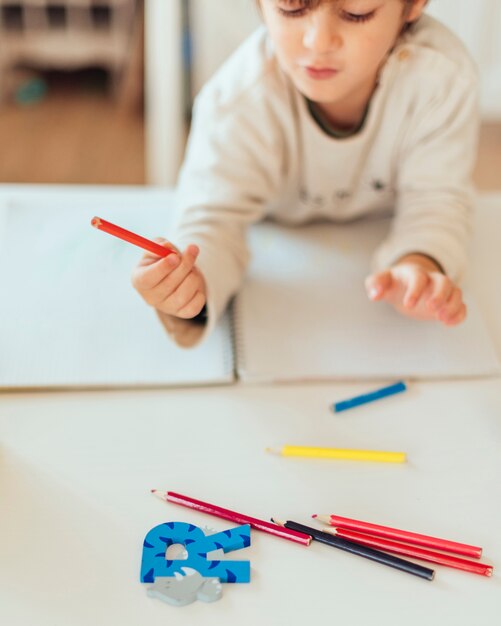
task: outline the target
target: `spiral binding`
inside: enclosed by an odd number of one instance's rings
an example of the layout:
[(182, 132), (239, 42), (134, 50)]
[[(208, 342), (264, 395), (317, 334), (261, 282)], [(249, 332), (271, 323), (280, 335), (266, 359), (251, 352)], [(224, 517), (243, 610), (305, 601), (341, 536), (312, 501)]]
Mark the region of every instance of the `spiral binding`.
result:
[(241, 298), (237, 295), (231, 300), (229, 308), (231, 335), (232, 353), (234, 373), (235, 380), (240, 380), (246, 369), (245, 360), (245, 354), (242, 318), (243, 314), (243, 310), (241, 306)]

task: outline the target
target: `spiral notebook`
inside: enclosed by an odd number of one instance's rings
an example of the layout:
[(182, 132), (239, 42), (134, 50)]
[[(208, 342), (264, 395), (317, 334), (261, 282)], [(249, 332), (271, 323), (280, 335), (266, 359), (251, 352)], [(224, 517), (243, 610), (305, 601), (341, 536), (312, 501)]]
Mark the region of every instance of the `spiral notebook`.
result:
[(121, 197), (84, 195), (71, 203), (49, 194), (29, 201), (14, 201), (4, 210), (3, 243), (0, 247), (0, 282), (4, 294), (0, 308), (0, 388), (129, 387), (144, 386), (222, 384), (234, 382), (234, 368), (229, 316), (223, 319), (207, 341), (193, 350), (178, 348), (169, 340), (154, 311), (146, 305), (131, 286), (130, 274), (143, 252), (138, 248), (91, 228), (90, 219), (97, 214), (152, 237), (168, 231), (168, 203), (158, 201), (164, 196), (153, 194), (141, 196), (133, 193)]
[(500, 364), (481, 315), (471, 294), (466, 292), (468, 319), (458, 327), (448, 328), (436, 323), (426, 323), (403, 317), (387, 304), (369, 302), (364, 287), (364, 280), (369, 270), (372, 253), (390, 228), (389, 218), (362, 219), (348, 224), (319, 223), (298, 227), (285, 227), (270, 223), (261, 224), (250, 233), (251, 247), (254, 251), (246, 282), (235, 302), (235, 333), (237, 374), (241, 379), (250, 382), (326, 380), (399, 379), (427, 379), (492, 376), (500, 374)]
[(29, 199), (11, 199), (0, 213), (0, 282), (4, 294), (0, 308), (0, 388), (82, 388), (225, 384), (240, 380), (246, 382), (265, 382), (306, 380), (479, 377), (500, 374), (499, 363), (476, 305), (470, 298), (468, 321), (454, 329), (407, 320), (382, 303), (369, 303), (363, 287), (371, 253), (388, 228), (388, 220), (367, 220), (345, 225), (323, 223), (291, 228), (265, 222), (251, 229), (252, 262), (243, 288), (234, 300), (233, 307), (206, 341), (192, 350), (179, 349), (167, 337), (153, 310), (146, 306), (130, 285), (129, 274), (143, 252), (134, 246), (90, 228), (89, 221), (95, 214), (151, 238), (169, 231), (170, 194), (137, 192), (125, 194), (38, 194)]

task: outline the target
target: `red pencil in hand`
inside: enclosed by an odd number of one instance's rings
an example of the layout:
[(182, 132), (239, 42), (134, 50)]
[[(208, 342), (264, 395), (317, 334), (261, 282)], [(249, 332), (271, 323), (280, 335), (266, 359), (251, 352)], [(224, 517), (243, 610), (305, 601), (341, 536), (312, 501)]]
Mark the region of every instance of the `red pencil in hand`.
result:
[(94, 217), (91, 221), (91, 225), (96, 228), (148, 251), (161, 257), (165, 257), (177, 251), (150, 240), (118, 226), (99, 217)]

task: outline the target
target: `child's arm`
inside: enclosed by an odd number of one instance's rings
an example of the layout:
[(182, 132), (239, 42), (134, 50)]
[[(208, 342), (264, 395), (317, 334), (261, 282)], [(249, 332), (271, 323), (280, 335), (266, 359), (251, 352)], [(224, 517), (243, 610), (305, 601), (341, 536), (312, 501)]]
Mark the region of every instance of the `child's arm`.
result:
[(386, 300), (403, 314), (424, 319), (437, 319), (448, 325), (458, 324), (466, 317), (466, 309), (458, 285), (467, 264), (467, 252), (471, 236), (474, 198), (472, 191), (471, 175), (476, 156), (479, 118), (478, 111), (478, 82), (474, 72), (468, 65), (460, 75), (446, 65), (440, 66), (437, 60), (436, 73), (427, 76), (425, 83), (416, 82), (416, 92), (412, 93), (413, 109), (397, 154), (397, 202), (396, 213), (390, 234), (376, 252), (374, 263), (375, 272), (365, 281), (369, 296), (374, 300)]
[[(212, 331), (231, 298), (240, 287), (249, 259), (247, 232), (249, 226), (263, 218), (268, 200), (273, 196), (282, 178), (282, 152), (281, 129), (276, 123), (266, 99), (253, 92), (243, 94), (236, 103), (222, 101), (217, 91), (211, 88), (203, 91), (197, 98), (188, 145), (176, 192), (176, 217), (172, 237), (181, 248), (189, 250), (189, 246), (195, 244), (199, 252), (191, 260), (188, 251), (181, 255), (184, 261), (167, 279), (166, 264), (159, 262), (161, 271), (159, 276), (142, 267), (137, 269), (135, 283), (141, 278), (140, 288), (157, 311), (167, 331), (177, 344), (186, 347), (194, 346)], [(172, 290), (171, 278), (176, 280), (176, 288), (167, 299), (159, 286), (153, 288), (150, 283), (163, 282), (165, 292)], [(206, 313), (205, 323), (197, 324), (194, 318), (204, 305)], [(190, 302), (177, 296), (194, 294), (197, 289), (199, 294)], [(179, 276), (184, 279), (178, 284)]]
[(402, 258), (392, 268), (373, 274), (366, 279), (366, 288), (369, 296), (373, 301), (384, 300), (393, 305), (396, 310), (405, 315), (416, 319), (427, 320), (437, 320), (448, 326), (453, 326), (462, 322), (466, 316), (466, 307), (463, 301), (461, 289), (448, 277), (444, 274), (442, 268), (431, 258), (418, 254), (411, 254)]

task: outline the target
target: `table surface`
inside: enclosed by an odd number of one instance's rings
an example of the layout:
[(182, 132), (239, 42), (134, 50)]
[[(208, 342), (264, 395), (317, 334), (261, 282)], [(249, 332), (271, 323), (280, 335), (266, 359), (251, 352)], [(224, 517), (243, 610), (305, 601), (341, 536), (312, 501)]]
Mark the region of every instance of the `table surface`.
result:
[[(247, 385), (130, 391), (11, 393), (0, 395), (0, 621), (11, 626), (23, 625), (162, 624), (173, 618), (176, 624), (278, 624), (303, 625), (313, 619), (337, 619), (347, 624), (452, 624), (459, 626), (496, 624), (501, 613), (501, 578), (496, 568), (491, 579), (435, 565), (436, 580), (429, 582), (314, 542), (307, 548), (253, 530), (251, 547), (231, 554), (226, 558), (251, 560), (251, 584), (223, 584), (223, 599), (213, 604), (198, 602), (179, 609), (148, 597), (139, 576), (143, 538), (152, 527), (167, 521), (186, 521), (220, 532), (234, 524), (155, 499), (149, 492), (150, 488), (169, 489), (264, 519), (274, 516), (309, 523), (313, 513), (334, 513), (482, 546), (485, 562), (501, 566), (501, 493), (501, 382), (497, 379), (413, 383), (406, 393), (336, 415), (329, 410), (330, 403), (367, 390), (367, 384)], [(498, 351), (501, 355), (500, 290), (496, 272), (501, 260), (495, 225), (500, 223), (501, 197), (483, 197), (474, 249), (474, 265), (476, 294)], [(265, 454), (265, 448), (288, 444), (405, 451), (409, 461), (402, 465), (282, 458)], [(42, 192), (85, 196), (86, 193), (122, 194), (126, 191), (66, 189)], [(41, 192), (34, 188), (4, 188), (0, 193), (5, 198)], [(127, 197), (139, 200), (151, 191), (130, 189)]]

